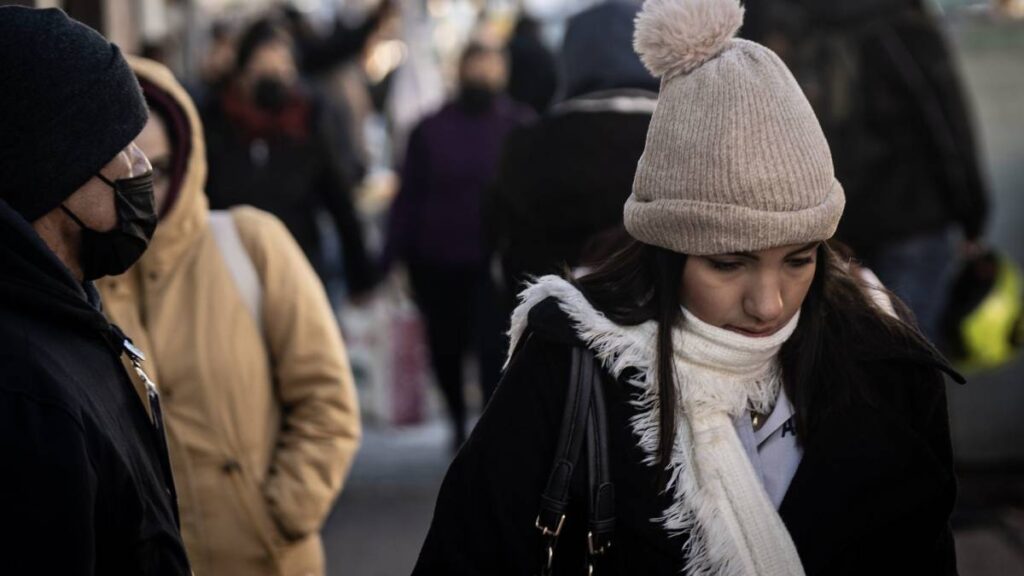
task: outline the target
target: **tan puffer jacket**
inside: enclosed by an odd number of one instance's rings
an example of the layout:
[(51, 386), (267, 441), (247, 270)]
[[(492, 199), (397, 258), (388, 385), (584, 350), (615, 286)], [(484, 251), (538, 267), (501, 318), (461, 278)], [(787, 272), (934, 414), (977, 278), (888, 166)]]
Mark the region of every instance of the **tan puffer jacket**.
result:
[(275, 217), (250, 207), (232, 210), (233, 221), (262, 283), (262, 329), (245, 302), (208, 226), (209, 213), (203, 189), (206, 173), (203, 133), (193, 103), (167, 70), (158, 64), (136, 59), (131, 62), (138, 75), (168, 92), (187, 114), (191, 124), (191, 148), (187, 172), (177, 199), (161, 220), (150, 247), (141, 260), (124, 275), (97, 283), (108, 314), (147, 355), (146, 370), (160, 388), (174, 474), (178, 489), (183, 537), (197, 576), (323, 575), (324, 559), (319, 530), (341, 488), (360, 440), (359, 414), (351, 370), (336, 321), (320, 281), (291, 236)]

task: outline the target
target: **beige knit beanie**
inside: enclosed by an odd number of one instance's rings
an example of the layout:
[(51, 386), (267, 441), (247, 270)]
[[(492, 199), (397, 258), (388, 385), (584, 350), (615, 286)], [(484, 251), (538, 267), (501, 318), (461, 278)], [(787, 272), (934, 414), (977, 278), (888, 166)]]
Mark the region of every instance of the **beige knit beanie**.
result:
[(637, 240), (687, 254), (704, 255), (748, 251), (828, 239), (834, 234), (845, 204), (843, 189), (835, 177), (830, 151), (814, 112), (788, 69), (772, 51), (756, 43), (732, 38), (742, 23), (744, 11), (737, 0), (647, 0), (636, 20), (634, 47), (650, 71), (661, 78), (660, 95), (624, 214), (626, 230)]

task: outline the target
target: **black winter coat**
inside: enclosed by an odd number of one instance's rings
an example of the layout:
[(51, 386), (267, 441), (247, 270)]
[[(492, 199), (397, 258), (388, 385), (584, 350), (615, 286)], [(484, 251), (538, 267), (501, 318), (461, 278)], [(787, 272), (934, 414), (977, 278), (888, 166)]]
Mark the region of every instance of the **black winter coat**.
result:
[(512, 295), (517, 294), (526, 276), (560, 273), (564, 264), (577, 265), (584, 251), (597, 235), (622, 224), (624, 203), (631, 192), (637, 164), (643, 149), (657, 94), (639, 90), (616, 90), (592, 94), (561, 103), (539, 122), (511, 133), (505, 142), (498, 174), (487, 209), (491, 241), (501, 256), (507, 292)]
[[(923, 353), (911, 353), (898, 358), (865, 358), (885, 401), (875, 406), (860, 405), (828, 420), (805, 442), (803, 458), (779, 512), (792, 536), (808, 576), (872, 574), (956, 574), (955, 552), (948, 522), (956, 492), (940, 360)], [(538, 575), (542, 552), (542, 538), (534, 523), (553, 458), (568, 384), (571, 347), (582, 345), (556, 300), (549, 298), (532, 309), (526, 335), (480, 422), (448, 471), (414, 576)], [(616, 527), (609, 555), (599, 560), (595, 574), (675, 576), (683, 572), (685, 535), (669, 538), (653, 518), (660, 517), (669, 504), (668, 495), (660, 494), (654, 468), (645, 465), (628, 421), (636, 413), (630, 402), (637, 394), (631, 386), (606, 374), (602, 385), (608, 408), (609, 456), (615, 489)], [(586, 479), (577, 474), (564, 530), (558, 544), (554, 574), (585, 575)]]
[(187, 576), (191, 573), (179, 532), (175, 494), (165, 446), (120, 361), (124, 336), (98, 311), (99, 299), (91, 285), (80, 286), (24, 219), (0, 200), (0, 463), (0, 565), (0, 573), (12, 575), (132, 575)]

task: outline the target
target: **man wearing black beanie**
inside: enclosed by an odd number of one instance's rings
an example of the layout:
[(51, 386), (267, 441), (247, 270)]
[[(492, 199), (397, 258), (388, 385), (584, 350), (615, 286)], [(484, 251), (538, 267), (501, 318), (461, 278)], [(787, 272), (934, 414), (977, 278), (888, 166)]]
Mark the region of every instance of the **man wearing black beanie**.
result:
[(124, 271), (144, 252), (156, 224), (150, 163), (132, 141), (144, 127), (148, 115), (138, 84), (118, 48), (91, 29), (57, 11), (0, 6), (0, 70), (4, 71), (0, 96), (0, 467), (0, 536), (4, 574), (147, 575), (181, 576), (191, 574), (178, 529), (176, 500), (156, 388), (150, 381), (140, 397), (130, 382), (125, 366), (142, 373), (142, 356), (101, 311), (92, 280)]

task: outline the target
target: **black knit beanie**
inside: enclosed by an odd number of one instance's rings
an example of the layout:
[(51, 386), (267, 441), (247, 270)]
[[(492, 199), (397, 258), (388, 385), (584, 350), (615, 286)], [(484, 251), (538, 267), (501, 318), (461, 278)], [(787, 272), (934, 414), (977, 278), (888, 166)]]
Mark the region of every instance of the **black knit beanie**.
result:
[(140, 133), (147, 121), (147, 109), (136, 78), (118, 48), (94, 30), (70, 18), (57, 8), (42, 10), (11, 6), (0, 8), (0, 70), (3, 74), (0, 96), (0, 197), (30, 222), (53, 210), (103, 168)]

